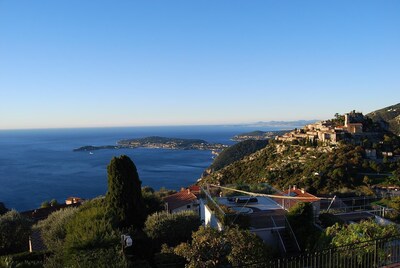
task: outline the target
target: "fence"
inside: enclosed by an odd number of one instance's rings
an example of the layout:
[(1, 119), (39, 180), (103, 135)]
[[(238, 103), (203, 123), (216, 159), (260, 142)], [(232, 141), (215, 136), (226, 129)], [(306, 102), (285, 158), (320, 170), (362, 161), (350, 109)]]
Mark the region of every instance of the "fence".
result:
[(400, 237), (390, 237), (392, 238), (381, 239), (343, 246), (342, 247), (326, 249), (324, 250), (300, 255), (293, 257), (276, 259), (265, 263), (255, 263), (239, 266), (242, 267), (247, 267), (256, 268), (260, 267), (271, 268), (375, 268), (382, 267), (393, 264), (400, 263)]

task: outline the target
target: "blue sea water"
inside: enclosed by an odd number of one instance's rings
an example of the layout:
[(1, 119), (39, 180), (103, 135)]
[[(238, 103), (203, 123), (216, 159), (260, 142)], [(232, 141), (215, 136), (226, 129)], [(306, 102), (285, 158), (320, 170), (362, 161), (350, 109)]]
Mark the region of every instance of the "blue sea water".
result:
[[(134, 162), (137, 167), (142, 186), (150, 186), (157, 190), (162, 187), (176, 190), (195, 183), (202, 173), (212, 162), (212, 155), (210, 151), (153, 149), (145, 148), (110, 150), (98, 150), (90, 154), (86, 152), (73, 152), (74, 148), (87, 145), (114, 145), (120, 139), (156, 136), (183, 138), (199, 138), (211, 143), (233, 144), (230, 138), (239, 133), (256, 130), (248, 127), (200, 126), (187, 126), (183, 127), (143, 127), (109, 128), (63, 129), (39, 130), (6, 130), (0, 131), (0, 202), (4, 202), (7, 208), (14, 208), (21, 211), (36, 208), (45, 200), (57, 199), (60, 203), (70, 196), (76, 196), (84, 198), (92, 198), (107, 193), (107, 166), (113, 156), (128, 155)], [(261, 130), (271, 130), (271, 128), (261, 128)]]

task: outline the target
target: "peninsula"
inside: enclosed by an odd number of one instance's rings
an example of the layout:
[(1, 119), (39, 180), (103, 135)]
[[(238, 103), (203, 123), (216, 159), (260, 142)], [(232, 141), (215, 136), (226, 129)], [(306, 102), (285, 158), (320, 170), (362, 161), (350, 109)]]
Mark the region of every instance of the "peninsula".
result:
[(130, 148), (132, 149), (141, 147), (148, 148), (166, 149), (185, 150), (216, 150), (218, 151), (228, 147), (228, 146), (223, 144), (217, 143), (209, 143), (206, 141), (199, 139), (193, 139), (171, 138), (155, 136), (150, 137), (130, 139), (121, 140), (117, 141), (117, 145), (91, 146), (83, 146), (75, 149), (72, 151), (90, 151), (104, 149), (115, 149)]

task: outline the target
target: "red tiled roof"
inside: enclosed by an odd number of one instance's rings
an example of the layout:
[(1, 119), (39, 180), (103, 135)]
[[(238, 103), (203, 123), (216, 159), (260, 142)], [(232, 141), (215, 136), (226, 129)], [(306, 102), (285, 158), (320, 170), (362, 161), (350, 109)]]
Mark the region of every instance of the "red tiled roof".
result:
[(196, 194), (194, 195), (200, 194), (200, 186), (196, 185), (191, 185), (193, 186), (189, 186), (188, 189), (194, 194)]
[[(300, 189), (292, 189), (294, 188), (290, 189), (290, 196), (292, 196), (300, 199), (300, 198), (302, 199), (298, 201), (311, 202), (320, 200), (319, 198), (307, 192)], [(286, 190), (282, 192), (285, 195), (289, 195), (289, 190)]]
[(297, 198), (295, 199), (288, 199), (276, 200), (278, 203), (283, 205), (285, 209), (289, 209), (295, 205), (300, 202), (315, 202), (320, 200), (319, 198), (307, 192), (300, 189), (295, 189), (291, 188), (290, 191), (288, 190), (283, 191), (282, 194), (285, 196), (289, 196)]
[(163, 198), (164, 202), (168, 204), (168, 210), (173, 210), (180, 207), (193, 203), (193, 201), (197, 200), (197, 197), (189, 190), (182, 190), (179, 192)]

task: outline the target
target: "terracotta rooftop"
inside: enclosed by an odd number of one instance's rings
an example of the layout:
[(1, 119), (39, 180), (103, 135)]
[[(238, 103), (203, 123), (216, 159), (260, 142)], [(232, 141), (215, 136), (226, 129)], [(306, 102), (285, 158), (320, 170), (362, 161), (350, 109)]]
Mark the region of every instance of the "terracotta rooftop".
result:
[(283, 200), (276, 199), (276, 203), (277, 202), (283, 206), (284, 208), (288, 210), (295, 205), (300, 202), (315, 202), (320, 200), (321, 199), (307, 192), (302, 189), (294, 188), (289, 189), (291, 190), (288, 189), (282, 192), (282, 195), (287, 196), (295, 197), (297, 199), (281, 199)]
[(197, 199), (196, 195), (189, 189), (182, 189), (181, 191), (171, 195), (163, 198), (163, 200), (168, 206), (168, 210), (173, 210), (191, 203)]
[(295, 188), (290, 188), (292, 189), (283, 191), (283, 194), (287, 196), (290, 196), (298, 198), (299, 201), (308, 202), (312, 202), (320, 200), (319, 198), (301, 189)]
[(201, 190), (200, 186), (196, 185), (191, 185), (193, 186), (189, 186), (188, 188), (192, 193), (196, 195), (200, 194)]

